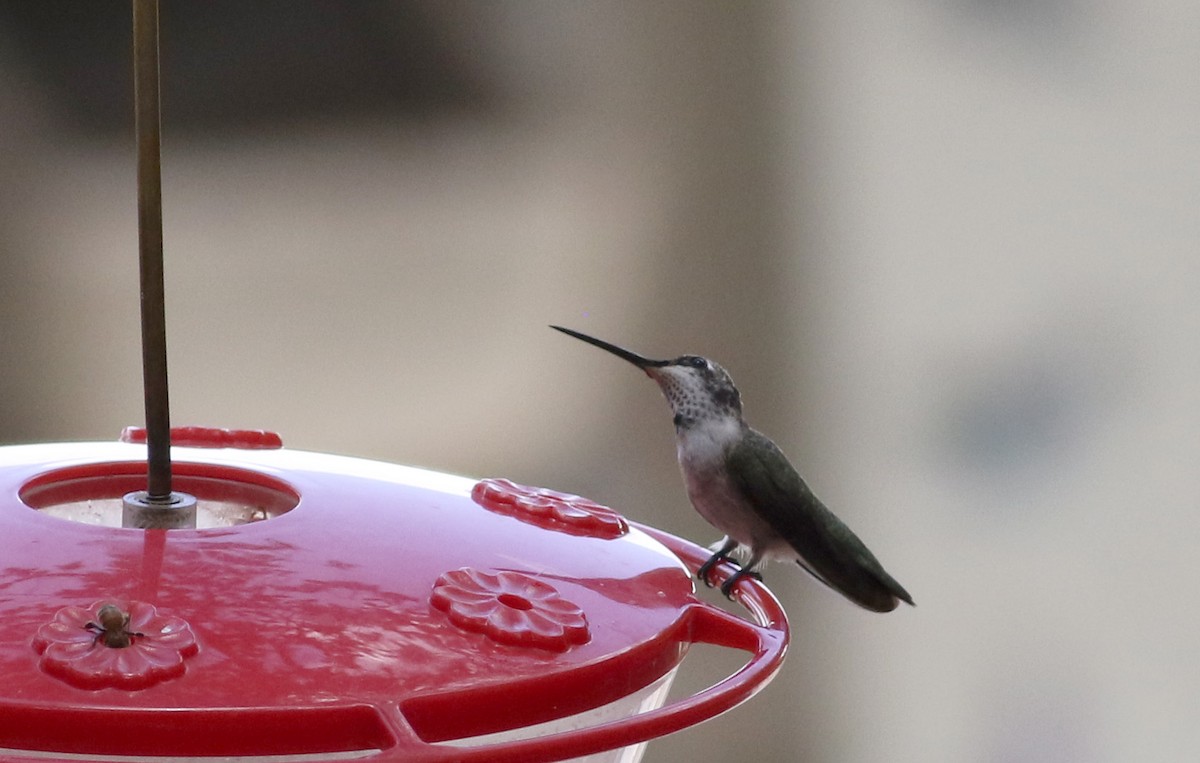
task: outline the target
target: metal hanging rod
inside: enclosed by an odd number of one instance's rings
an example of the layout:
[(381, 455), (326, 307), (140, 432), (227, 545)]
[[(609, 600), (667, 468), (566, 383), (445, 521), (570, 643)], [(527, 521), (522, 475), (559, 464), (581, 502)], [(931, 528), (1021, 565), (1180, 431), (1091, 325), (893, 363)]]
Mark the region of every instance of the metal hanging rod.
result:
[(153, 502), (170, 502), (172, 495), (172, 476), (170, 456), (170, 431), (164, 289), (160, 143), (159, 18), (157, 0), (133, 0), (134, 75), (137, 170), (142, 347), (148, 456), (148, 499)]

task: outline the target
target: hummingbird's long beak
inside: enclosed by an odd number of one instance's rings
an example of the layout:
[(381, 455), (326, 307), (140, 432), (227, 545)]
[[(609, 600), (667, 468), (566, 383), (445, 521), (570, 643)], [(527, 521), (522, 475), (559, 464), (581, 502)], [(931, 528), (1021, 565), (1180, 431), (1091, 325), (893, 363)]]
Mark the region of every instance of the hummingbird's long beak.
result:
[(551, 328), (605, 350), (623, 359), (644, 370), (668, 365), (671, 361), (649, 359), (625, 349), (579, 332), (552, 324)]

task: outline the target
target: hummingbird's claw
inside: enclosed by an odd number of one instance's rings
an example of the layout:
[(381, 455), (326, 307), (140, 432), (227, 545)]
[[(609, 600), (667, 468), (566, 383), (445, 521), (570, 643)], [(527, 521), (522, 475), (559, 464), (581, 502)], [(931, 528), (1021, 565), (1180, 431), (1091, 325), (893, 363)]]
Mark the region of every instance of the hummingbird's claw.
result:
[(732, 591), (734, 587), (741, 576), (735, 573), (720, 586), (720, 591), (728, 600), (733, 601), (734, 599)]
[(762, 583), (763, 577), (759, 572), (751, 570), (749, 567), (741, 567), (720, 586), (720, 592), (729, 600), (733, 600), (732, 590), (743, 577), (751, 577)]
[(709, 574), (716, 565), (722, 561), (729, 560), (729, 555), (736, 549), (737, 545), (736, 541), (726, 538), (721, 548), (713, 553), (697, 570), (697, 576), (707, 587), (712, 588), (713, 584), (709, 579)]
[(703, 582), (707, 587), (712, 588), (714, 584), (709, 580), (709, 574), (715, 565), (728, 558), (719, 552), (714, 554), (697, 569), (697, 578)]

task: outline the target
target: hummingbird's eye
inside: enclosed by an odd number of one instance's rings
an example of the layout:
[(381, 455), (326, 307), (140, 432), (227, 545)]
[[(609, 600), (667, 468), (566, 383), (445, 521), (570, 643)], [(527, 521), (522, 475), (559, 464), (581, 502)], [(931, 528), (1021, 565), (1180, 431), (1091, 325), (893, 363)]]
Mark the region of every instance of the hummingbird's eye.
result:
[(702, 357), (692, 357), (689, 361), (689, 365), (695, 368), (699, 369), (703, 369), (707, 367), (707, 361)]

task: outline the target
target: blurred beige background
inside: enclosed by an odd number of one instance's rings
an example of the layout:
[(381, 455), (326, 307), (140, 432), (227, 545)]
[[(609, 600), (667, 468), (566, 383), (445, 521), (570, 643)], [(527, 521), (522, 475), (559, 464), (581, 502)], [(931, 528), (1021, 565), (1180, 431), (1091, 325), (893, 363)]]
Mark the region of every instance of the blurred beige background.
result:
[[(619, 361), (545, 329), (558, 322), (659, 357), (701, 352), (729, 367), (742, 390), (751, 422), (778, 440), (816, 488), (914, 594), (919, 606), (882, 617), (857, 610), (786, 567), (767, 570), (792, 619), (795, 644), (777, 681), (750, 703), (711, 723), (651, 745), (645, 761), (1184, 761), (1200, 754), (1198, 439), (1200, 428), (1200, 256), (1200, 5), (1179, 0), (1143, 4), (982, 0), (719, 3), (238, 3), (165, 3), (163, 20), (165, 241), (173, 423), (277, 429), (290, 447), (349, 454), (574, 490), (703, 544), (716, 536), (689, 508), (676, 470), (669, 412), (652, 384)], [(112, 438), (141, 415), (127, 3), (0, 2), (0, 443)]]

